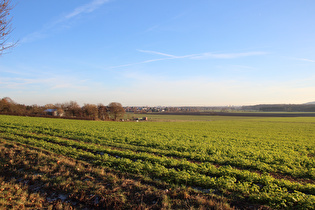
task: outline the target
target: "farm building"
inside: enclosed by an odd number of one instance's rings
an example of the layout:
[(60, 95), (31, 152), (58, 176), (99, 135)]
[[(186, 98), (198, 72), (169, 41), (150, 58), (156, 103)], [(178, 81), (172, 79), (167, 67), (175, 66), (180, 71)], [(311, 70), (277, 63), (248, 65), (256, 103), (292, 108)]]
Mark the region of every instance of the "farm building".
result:
[(45, 112), (44, 113), (47, 115), (53, 116), (57, 116), (62, 117), (63, 116), (63, 112), (60, 112), (56, 109), (47, 109), (43, 111)]

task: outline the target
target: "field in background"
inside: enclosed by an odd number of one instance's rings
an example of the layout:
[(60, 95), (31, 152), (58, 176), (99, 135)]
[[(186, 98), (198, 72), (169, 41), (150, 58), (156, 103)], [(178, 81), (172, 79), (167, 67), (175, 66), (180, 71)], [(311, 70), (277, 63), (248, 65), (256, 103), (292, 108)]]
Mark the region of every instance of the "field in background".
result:
[[(175, 115), (170, 113), (171, 114), (155, 114), (151, 113), (147, 114), (141, 114), (127, 113), (125, 116), (126, 119), (139, 118), (147, 117), (149, 121), (171, 122), (182, 121), (237, 121), (247, 120), (270, 121), (290, 121), (297, 122), (295, 121), (310, 122), (314, 122), (314, 117), (310, 117), (315, 113), (311, 113), (303, 112), (303, 114), (308, 115), (310, 116), (305, 117), (269, 117), (251, 116), (231, 116), (205, 115), (195, 115), (190, 113), (184, 114), (179, 114)], [(291, 115), (302, 114), (300, 113), (290, 113), (286, 112), (286, 113), (282, 112), (276, 113), (266, 112), (268, 113), (260, 113), (264, 116), (264, 114), (268, 114), (268, 116), (272, 114), (280, 114)], [(248, 114), (252, 114), (249, 112), (241, 112)]]
[[(230, 208), (230, 206), (240, 208), (295, 208), (314, 209), (315, 202), (315, 118), (279, 118), (176, 115), (135, 115), (134, 117), (149, 117), (149, 122), (101, 122), (8, 116), (0, 115), (1, 165), (1, 181), (11, 186), (1, 190), (0, 195), (12, 191), (12, 186), (29, 188), (30, 193), (38, 193), (37, 200), (48, 198), (42, 205), (82, 206), (87, 205), (94, 208), (101, 207), (121, 207), (127, 205), (128, 209), (139, 205), (145, 208)], [(34, 180), (40, 184), (33, 186)], [(29, 205), (24, 203), (20, 200), (20, 205)], [(4, 176), (12, 172), (12, 176)], [(115, 196), (107, 196), (109, 192)]]
[(163, 122), (167, 122), (192, 121), (208, 121), (227, 120), (239, 120), (246, 119), (246, 117), (239, 117), (219, 116), (211, 116), (207, 115), (203, 116), (197, 115), (173, 115), (151, 114), (139, 114), (127, 113), (125, 116), (126, 119), (139, 118), (147, 117), (148, 119), (148, 121)]

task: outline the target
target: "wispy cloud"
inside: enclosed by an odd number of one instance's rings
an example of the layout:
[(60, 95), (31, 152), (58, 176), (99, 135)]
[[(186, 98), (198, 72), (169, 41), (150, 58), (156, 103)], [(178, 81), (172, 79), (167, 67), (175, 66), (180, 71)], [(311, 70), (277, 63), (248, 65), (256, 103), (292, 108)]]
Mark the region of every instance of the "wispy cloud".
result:
[(66, 15), (65, 16), (66, 19), (69, 19), (79, 15), (83, 13), (90, 13), (92, 12), (104, 4), (110, 1), (108, 0), (95, 0), (91, 2), (82, 6), (80, 6), (76, 8), (70, 13)]
[(260, 51), (237, 53), (213, 53), (209, 52), (196, 54), (191, 54), (179, 56), (160, 52), (148, 50), (140, 50), (140, 49), (136, 51), (138, 51), (144, 53), (162, 56), (165, 58), (156, 59), (152, 59), (139, 62), (132, 63), (121, 65), (109, 67), (111, 69), (136, 65), (146, 63), (156, 62), (159, 61), (177, 59), (233, 59), (243, 57), (253, 56), (260, 55), (264, 55), (268, 53), (264, 52), (258, 52)]
[(69, 80), (68, 78), (57, 77), (51, 78), (31, 78), (9, 77), (3, 77), (5, 78), (0, 78), (0, 87), (7, 89), (14, 89), (19, 90), (24, 89), (31, 89), (38, 86), (43, 86), (47, 88), (52, 90), (55, 89), (61, 89), (66, 88), (71, 89), (82, 90), (87, 88), (88, 87), (83, 85), (87, 82), (84, 80), (77, 80), (73, 79)]
[(132, 66), (141, 64), (154, 62), (159, 61), (172, 59), (174, 58), (163, 58), (159, 59), (155, 59), (147, 60), (139, 62), (132, 63), (126, 64), (116, 66), (112, 66), (108, 68), (110, 69), (114, 69), (124, 67)]
[(181, 13), (166, 20), (152, 26), (145, 30), (145, 32), (148, 32), (157, 30), (161, 28), (163, 28), (163, 26), (167, 25), (180, 18), (186, 15), (187, 13), (185, 12), (183, 13)]
[(303, 58), (296, 58), (294, 59), (308, 62), (315, 62), (315, 60)]
[(146, 30), (144, 31), (146, 32), (152, 31), (160, 27), (160, 25), (155, 25), (150, 27)]
[(180, 58), (180, 56), (177, 56), (169, 54), (159, 52), (146, 50), (137, 50), (140, 52), (147, 53), (151, 54), (160, 55), (173, 58)]
[(206, 52), (208, 53), (204, 53), (196, 55), (192, 55), (191, 58), (194, 59), (207, 59), (211, 58), (218, 59), (231, 59), (243, 57), (253, 56), (257, 55), (261, 55), (268, 54), (265, 52), (254, 52), (236, 53), (221, 53), (215, 54), (217, 53)]
[(23, 38), (20, 43), (32, 42), (33, 41), (44, 38), (54, 30), (52, 29), (54, 29), (60, 25), (64, 24), (68, 21), (82, 14), (86, 13), (90, 13), (101, 7), (104, 4), (110, 2), (110, 0), (94, 0), (89, 3), (81, 6), (76, 7), (72, 12), (67, 13), (56, 20), (47, 24), (41, 29), (30, 34)]
[(257, 55), (261, 55), (268, 54), (265, 52), (252, 52), (234, 53), (214, 53), (208, 52), (196, 54), (192, 54), (180, 56), (163, 53), (155, 51), (141, 50), (137, 50), (144, 53), (146, 53), (160, 55), (172, 58), (173, 59), (180, 59), (184, 58), (195, 59), (231, 59), (235, 58), (253, 56)]

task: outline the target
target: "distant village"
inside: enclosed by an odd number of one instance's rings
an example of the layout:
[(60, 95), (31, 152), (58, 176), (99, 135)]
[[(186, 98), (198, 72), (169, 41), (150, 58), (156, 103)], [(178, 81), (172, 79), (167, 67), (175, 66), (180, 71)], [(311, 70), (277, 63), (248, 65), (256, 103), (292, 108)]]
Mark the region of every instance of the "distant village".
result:
[(238, 110), (241, 108), (239, 107), (230, 106), (206, 107), (196, 107), (198, 106), (185, 107), (161, 106), (152, 107), (148, 106), (137, 106), (135, 107), (124, 107), (126, 111), (126, 112), (141, 113), (148, 113), (175, 112), (189, 112), (208, 111), (233, 111)]
[[(47, 104), (43, 106), (36, 105), (29, 105), (19, 104), (14, 101), (9, 97), (5, 97), (0, 100), (0, 113), (3, 114), (21, 115), (32, 116), (60, 117), (66, 118), (87, 119), (109, 120), (113, 120), (124, 119), (124, 114), (127, 113), (141, 114), (158, 113), (184, 113), (191, 112), (214, 111), (225, 111), (223, 112), (234, 111), (240, 108), (236, 107), (231, 106), (227, 107), (174, 107), (158, 106), (154, 107), (144, 106), (130, 106), (124, 107), (119, 103), (113, 102), (108, 105), (98, 104), (85, 104), (81, 107), (77, 102), (73, 101), (63, 103), (51, 104)], [(134, 119), (137, 120), (146, 120), (144, 119)]]
[(136, 118), (128, 119), (124, 117), (125, 113), (144, 114), (191, 114), (206, 113), (210, 114), (221, 113), (246, 112), (315, 112), (315, 102), (312, 102), (304, 104), (267, 104), (248, 106), (203, 106), (205, 107), (189, 106), (174, 107), (166, 106), (130, 106), (124, 107), (119, 103), (113, 102), (108, 105), (98, 104), (85, 104), (81, 107), (77, 102), (73, 101), (63, 103), (51, 104), (47, 104), (43, 106), (35, 105), (30, 105), (18, 104), (8, 97), (0, 99), (0, 114), (5, 114), (27, 116), (56, 117), (81, 119), (90, 120), (136, 120), (147, 120), (147, 118)]
[(165, 107), (161, 106), (155, 107), (144, 106), (136, 107), (125, 107), (126, 112), (143, 113), (157, 113), (170, 112), (174, 113), (179, 112), (238, 112), (242, 111), (251, 112), (315, 112), (315, 102), (311, 102), (303, 104), (265, 104), (246, 106), (203, 106), (169, 107)]

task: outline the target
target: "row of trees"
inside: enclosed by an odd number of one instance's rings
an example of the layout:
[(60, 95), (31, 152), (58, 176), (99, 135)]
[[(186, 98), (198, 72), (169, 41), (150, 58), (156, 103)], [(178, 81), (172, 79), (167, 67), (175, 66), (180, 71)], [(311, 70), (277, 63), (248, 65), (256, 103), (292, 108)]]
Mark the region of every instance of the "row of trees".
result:
[(314, 103), (310, 103), (308, 104), (265, 104), (249, 106), (244, 106), (243, 105), (242, 110), (249, 110), (267, 112), (315, 112), (315, 105)]
[(69, 118), (94, 119), (92, 120), (117, 120), (124, 117), (125, 110), (120, 103), (113, 102), (106, 106), (102, 104), (94, 105), (96, 104), (85, 104), (81, 107), (77, 102), (73, 101), (68, 102), (64, 103), (52, 104), (46, 104), (45, 106), (31, 105), (32, 106), (21, 104), (16, 103), (8, 97), (0, 99), (0, 113), (3, 114), (26, 115), (27, 116), (45, 116), (50, 115)]
[[(39, 116), (48, 115), (52, 113), (57, 116), (76, 118), (83, 118), (94, 119), (107, 120), (112, 119), (116, 120), (124, 116), (125, 111), (121, 104), (116, 102), (111, 103), (107, 106), (100, 104), (96, 105), (92, 104), (86, 104), (82, 107), (79, 106), (77, 102), (71, 101), (67, 103), (59, 104), (48, 104), (44, 106), (33, 105), (29, 106), (15, 103), (12, 99), (6, 97), (0, 100), (0, 114), (7, 114), (35, 116)], [(16, 42), (9, 41), (9, 36), (12, 31), (10, 12), (13, 8), (11, 0), (0, 0), (0, 55), (9, 49), (15, 46)]]

